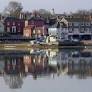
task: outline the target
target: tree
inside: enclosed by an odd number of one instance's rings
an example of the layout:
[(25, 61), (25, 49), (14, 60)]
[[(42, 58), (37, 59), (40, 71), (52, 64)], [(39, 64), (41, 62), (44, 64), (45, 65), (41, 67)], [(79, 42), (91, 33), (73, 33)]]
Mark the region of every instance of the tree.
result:
[(7, 14), (11, 16), (18, 17), (19, 17), (21, 10), (22, 12), (23, 7), (21, 3), (15, 1), (11, 1), (11, 3), (10, 1), (8, 5), (4, 10), (4, 14)]
[(41, 14), (50, 14), (52, 13), (44, 9), (40, 9), (37, 11)]
[(42, 15), (46, 18), (51, 16), (52, 15), (50, 11), (44, 9), (40, 9), (37, 11), (41, 14), (39, 15)]
[(38, 10), (34, 10), (33, 13), (35, 16), (40, 16), (44, 18), (47, 18), (51, 16), (52, 15), (51, 12), (48, 11), (44, 9), (40, 9)]
[(78, 10), (76, 13), (80, 15), (88, 15), (89, 13), (89, 11), (85, 10)]

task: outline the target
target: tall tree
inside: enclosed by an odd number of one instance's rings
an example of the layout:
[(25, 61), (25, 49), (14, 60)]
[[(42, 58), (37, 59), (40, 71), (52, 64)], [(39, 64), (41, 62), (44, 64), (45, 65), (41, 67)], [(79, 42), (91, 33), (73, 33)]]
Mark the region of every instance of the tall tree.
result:
[(40, 10), (35, 10), (34, 9), (33, 14), (37, 16), (37, 15), (43, 17), (43, 18), (47, 18), (51, 16), (52, 15), (51, 12), (47, 11), (49, 10), (42, 9), (38, 9)]
[(4, 9), (4, 13), (10, 15), (10, 16), (19, 17), (21, 10), (22, 12), (23, 7), (21, 3), (14, 1), (10, 1), (12, 2), (9, 2), (8, 6)]

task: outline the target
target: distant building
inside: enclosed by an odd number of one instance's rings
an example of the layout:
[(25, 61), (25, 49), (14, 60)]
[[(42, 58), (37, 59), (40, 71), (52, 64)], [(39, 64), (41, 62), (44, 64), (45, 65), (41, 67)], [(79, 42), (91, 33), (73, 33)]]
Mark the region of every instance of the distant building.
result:
[[(57, 33), (58, 38), (57, 36), (57, 38), (59, 42), (61, 42), (67, 40), (77, 42), (83, 42), (85, 44), (90, 44), (88, 43), (92, 44), (91, 39), (92, 41), (92, 20), (91, 16), (87, 15), (80, 15), (72, 14), (70, 15), (61, 15), (57, 18), (57, 22), (56, 23), (58, 24), (57, 27), (59, 29)], [(56, 31), (52, 32), (54, 33), (55, 32), (56, 34)], [(67, 24), (66, 26), (64, 25)]]

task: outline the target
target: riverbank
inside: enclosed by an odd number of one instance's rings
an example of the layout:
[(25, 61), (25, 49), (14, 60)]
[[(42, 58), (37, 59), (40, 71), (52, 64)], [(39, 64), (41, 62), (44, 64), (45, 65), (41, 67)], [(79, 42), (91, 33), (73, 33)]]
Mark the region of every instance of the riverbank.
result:
[(0, 50), (29, 50), (38, 48), (41, 49), (49, 49), (47, 48), (52, 49), (59, 48), (59, 46), (55, 44), (51, 45), (53, 44), (33, 44), (33, 45), (29, 43), (19, 43), (21, 44), (17, 43), (19, 44), (0, 44)]
[(87, 44), (83, 45), (82, 43), (82, 45), (78, 44), (80, 45), (75, 45), (73, 46), (72, 44), (68, 45), (64, 45), (63, 43), (63, 45), (53, 44), (50, 43), (46, 44), (35, 44), (31, 45), (33, 44), (26, 42), (22, 42), (24, 43), (4, 43), (0, 44), (0, 50), (29, 50), (38, 48), (41, 49), (59, 49), (57, 48), (64, 49), (73, 49), (77, 48), (82, 49), (87, 48), (91, 49), (90, 48), (92, 49), (92, 44)]
[(63, 49), (73, 49), (77, 48), (82, 49), (87, 48), (92, 49), (92, 45), (86, 45), (84, 46), (85, 45), (78, 46), (80, 45), (74, 46), (69, 45), (71, 46), (66, 46), (62, 45), (64, 46), (60, 46), (57, 44), (33, 44), (33, 45), (29, 43), (21, 43), (19, 44), (0, 44), (0, 50), (25, 50), (38, 49), (36, 48), (43, 49), (58, 49), (56, 48)]

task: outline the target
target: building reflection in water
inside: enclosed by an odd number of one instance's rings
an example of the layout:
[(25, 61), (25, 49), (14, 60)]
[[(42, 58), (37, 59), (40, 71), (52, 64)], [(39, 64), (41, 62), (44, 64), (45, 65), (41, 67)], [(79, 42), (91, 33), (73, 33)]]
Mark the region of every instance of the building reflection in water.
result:
[(29, 52), (24, 53), (24, 52), (19, 53), (17, 52), (12, 52), (7, 54), (7, 52), (0, 52), (0, 75), (3, 76), (4, 79), (6, 84), (12, 89), (21, 88), (23, 84), (23, 79), (29, 75), (33, 76), (33, 80), (34, 78), (35, 80), (39, 77), (43, 77), (48, 76), (52, 77), (52, 74), (54, 78), (54, 74), (55, 75), (59, 76), (66, 75), (73, 77), (73, 76), (77, 76), (77, 78), (81, 79), (85, 79), (89, 77), (92, 77), (92, 52), (87, 50), (61, 50), (56, 49), (52, 50), (33, 50)]

